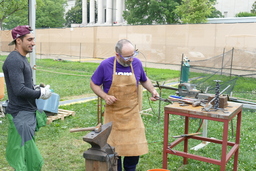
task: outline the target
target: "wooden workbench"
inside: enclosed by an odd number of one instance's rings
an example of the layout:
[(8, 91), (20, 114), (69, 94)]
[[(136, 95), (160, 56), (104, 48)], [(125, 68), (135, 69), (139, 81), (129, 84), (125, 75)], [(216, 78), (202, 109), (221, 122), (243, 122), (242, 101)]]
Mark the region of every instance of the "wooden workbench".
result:
[[(163, 157), (163, 168), (167, 170), (167, 154), (177, 155), (183, 157), (183, 164), (187, 164), (187, 158), (189, 158), (218, 165), (220, 165), (220, 171), (226, 171), (226, 165), (230, 158), (234, 155), (234, 161), (233, 170), (237, 171), (238, 162), (238, 158), (240, 138), (240, 131), (242, 112), (242, 104), (232, 102), (228, 102), (228, 106), (226, 107), (224, 113), (222, 110), (210, 111), (209, 112), (203, 111), (201, 106), (196, 107), (192, 107), (192, 105), (184, 106), (180, 106), (180, 103), (175, 103), (165, 106), (164, 111), (165, 109), (164, 120), (164, 134)], [(169, 115), (179, 115), (185, 117), (185, 122), (184, 135), (189, 133), (189, 117), (195, 118), (211, 120), (221, 122), (223, 122), (223, 129), (222, 140), (215, 139), (199, 136), (192, 136), (184, 137), (180, 138), (173, 142), (169, 144), (168, 141), (169, 119)], [(220, 160), (213, 159), (188, 153), (188, 139), (195, 139), (213, 143), (222, 144), (222, 151), (221, 155)], [(235, 116), (237, 119), (236, 133), (236, 137), (235, 142), (228, 142), (228, 127), (229, 121), (231, 121)], [(184, 143), (184, 151), (178, 151), (171, 149), (183, 141)], [(227, 151), (227, 146), (233, 146), (228, 153)]]

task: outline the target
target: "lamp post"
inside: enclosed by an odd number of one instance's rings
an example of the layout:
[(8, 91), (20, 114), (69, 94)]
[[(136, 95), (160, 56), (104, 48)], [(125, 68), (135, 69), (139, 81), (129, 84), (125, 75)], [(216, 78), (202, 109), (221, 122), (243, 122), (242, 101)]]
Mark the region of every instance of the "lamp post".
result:
[[(28, 12), (29, 16), (28, 14), (29, 21), (29, 25), (33, 30), (33, 34), (36, 35), (35, 23), (36, 19), (36, 0), (28, 0), (29, 10)], [(36, 55), (36, 48), (34, 47), (33, 51), (29, 54), (30, 58), (30, 64), (32, 68), (32, 73), (33, 83), (36, 84), (36, 61), (35, 63)]]

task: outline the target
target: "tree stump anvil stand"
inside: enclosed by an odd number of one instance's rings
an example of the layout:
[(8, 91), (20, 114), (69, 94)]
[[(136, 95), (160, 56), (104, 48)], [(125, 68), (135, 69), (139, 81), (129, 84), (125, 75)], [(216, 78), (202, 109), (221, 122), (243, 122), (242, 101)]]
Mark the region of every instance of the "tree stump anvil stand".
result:
[(83, 153), (83, 157), (85, 158), (86, 171), (117, 171), (117, 153), (115, 153), (115, 148), (111, 146), (107, 143), (107, 140), (112, 128), (112, 122), (109, 122), (109, 123), (102, 125), (101, 131), (99, 132), (92, 131), (85, 136), (83, 138), (84, 141), (92, 145), (90, 146), (93, 146)]

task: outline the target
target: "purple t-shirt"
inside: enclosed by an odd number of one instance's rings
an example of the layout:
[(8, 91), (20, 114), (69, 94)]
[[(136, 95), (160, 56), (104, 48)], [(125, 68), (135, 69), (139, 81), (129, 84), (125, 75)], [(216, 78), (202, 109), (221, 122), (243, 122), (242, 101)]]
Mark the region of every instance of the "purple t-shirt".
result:
[[(115, 56), (113, 57), (108, 58), (104, 60), (103, 60), (94, 73), (91, 78), (92, 82), (97, 85), (103, 85), (103, 88), (104, 92), (108, 93), (109, 90), (112, 83), (113, 71), (113, 67)], [(138, 82), (145, 82), (147, 79), (147, 77), (142, 66), (142, 65), (141, 61), (137, 58), (134, 58), (132, 64), (138, 85)], [(130, 75), (132, 74), (131, 67), (124, 67), (117, 62), (116, 63), (116, 69), (117, 75)]]

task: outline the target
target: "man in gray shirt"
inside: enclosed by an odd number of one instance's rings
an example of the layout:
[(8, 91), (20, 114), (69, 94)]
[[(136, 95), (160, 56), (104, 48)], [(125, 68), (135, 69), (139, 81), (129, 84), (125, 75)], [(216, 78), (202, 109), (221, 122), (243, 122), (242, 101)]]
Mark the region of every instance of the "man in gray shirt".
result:
[[(4, 73), (8, 96), (8, 105), (6, 109), (7, 117), (9, 121), (8, 135), (6, 151), (6, 158), (9, 164), (16, 170), (41, 170), (43, 163), (43, 159), (34, 141), (34, 136), (36, 129), (45, 124), (46, 116), (43, 111), (38, 111), (35, 100), (39, 98), (48, 99), (51, 95), (51, 91), (49, 85), (35, 89), (32, 78), (32, 69), (26, 57), (27, 54), (32, 52), (35, 44), (34, 40), (35, 36), (31, 33), (32, 29), (28, 26), (17, 26), (12, 31), (13, 41), (9, 45), (15, 44), (15, 49), (9, 54), (4, 63), (2, 69)], [(39, 119), (44, 122), (43, 123), (39, 122)]]

